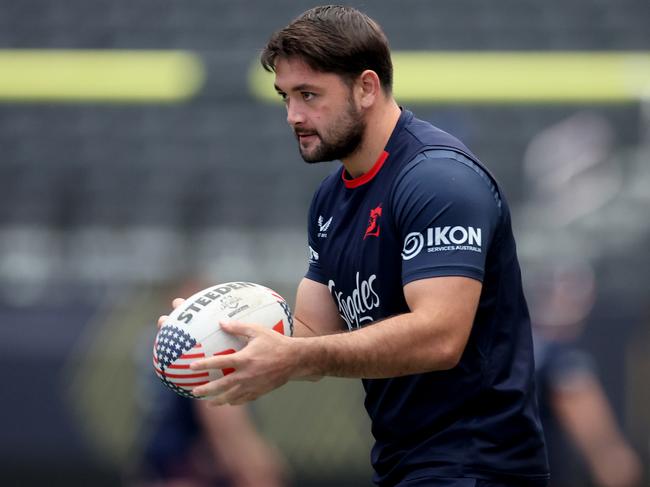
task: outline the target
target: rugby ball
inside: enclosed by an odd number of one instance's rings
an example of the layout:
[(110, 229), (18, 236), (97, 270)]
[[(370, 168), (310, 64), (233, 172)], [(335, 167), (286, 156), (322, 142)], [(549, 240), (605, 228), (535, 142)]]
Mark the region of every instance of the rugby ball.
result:
[(229, 282), (209, 287), (193, 295), (173, 311), (158, 330), (153, 349), (153, 363), (156, 374), (164, 383), (179, 395), (190, 398), (199, 398), (191, 393), (193, 388), (224, 376), (234, 371), (234, 369), (200, 371), (190, 370), (190, 364), (194, 361), (212, 356), (230, 354), (240, 350), (245, 344), (241, 338), (222, 331), (219, 325), (220, 321), (238, 321), (262, 325), (288, 336), (293, 334), (293, 322), (290, 309), (282, 296), (265, 286), (248, 282)]

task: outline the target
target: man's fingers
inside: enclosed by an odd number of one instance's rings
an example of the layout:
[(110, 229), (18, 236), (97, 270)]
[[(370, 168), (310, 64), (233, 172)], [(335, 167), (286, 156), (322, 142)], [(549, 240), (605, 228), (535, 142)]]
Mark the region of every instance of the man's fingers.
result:
[(190, 368), (193, 370), (222, 369), (236, 369), (240, 364), (239, 354), (237, 353), (220, 355), (204, 359), (198, 360), (190, 364)]
[(250, 324), (234, 321), (222, 321), (219, 323), (222, 330), (230, 334), (244, 337), (251, 338), (259, 334), (260, 329), (259, 325)]
[(258, 397), (249, 392), (245, 392), (241, 387), (236, 385), (232, 387), (228, 390), (209, 399), (209, 405), (213, 406), (234, 405), (242, 405), (256, 399)]
[(203, 397), (208, 396), (220, 396), (238, 389), (240, 385), (234, 382), (227, 377), (223, 377), (193, 389), (192, 392), (195, 396)]
[[(180, 306), (186, 300), (183, 298), (174, 298), (172, 301), (172, 308), (174, 309)], [(160, 328), (168, 318), (170, 316), (166, 315), (161, 315), (158, 319), (157, 323), (157, 327)]]

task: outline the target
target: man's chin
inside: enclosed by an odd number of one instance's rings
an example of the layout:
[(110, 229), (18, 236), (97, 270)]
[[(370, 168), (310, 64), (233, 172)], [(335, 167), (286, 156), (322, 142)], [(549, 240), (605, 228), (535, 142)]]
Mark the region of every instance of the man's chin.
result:
[(305, 150), (301, 147), (299, 147), (299, 151), (301, 156), (306, 163), (310, 164), (315, 163), (326, 162), (328, 159), (323, 158), (321, 154), (317, 151), (312, 150), (312, 151)]
[(337, 160), (341, 160), (353, 151), (346, 151), (341, 148), (330, 146), (326, 144), (320, 144), (311, 147), (311, 150), (299, 144), (299, 151), (301, 156), (305, 162), (310, 164), (313, 163), (328, 162)]
[(322, 162), (327, 162), (327, 160), (325, 159), (320, 158), (312, 156), (306, 155), (301, 152), (301, 158), (302, 156), (304, 162), (308, 164), (314, 164)]

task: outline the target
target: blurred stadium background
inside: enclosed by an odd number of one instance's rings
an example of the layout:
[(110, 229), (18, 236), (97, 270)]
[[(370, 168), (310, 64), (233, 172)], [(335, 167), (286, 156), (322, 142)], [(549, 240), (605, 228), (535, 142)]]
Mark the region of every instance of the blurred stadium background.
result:
[[(264, 99), (251, 67), (270, 33), (315, 3), (302, 1), (142, 0), (0, 0), (0, 319), (0, 361), (8, 375), (0, 408), (0, 484), (5, 485), (125, 485), (139, 453), (148, 393), (140, 369), (149, 367), (149, 338), (156, 317), (166, 309), (170, 291), (189, 279), (208, 283), (248, 279), (267, 284), (292, 300), (295, 284), (305, 270), (305, 222), (312, 191), (334, 165), (306, 166), (300, 159), (284, 119), (284, 106)], [(402, 73), (425, 90), (409, 98), (408, 86), (401, 92), (417, 115), (461, 137), (499, 177), (514, 206), (526, 281), (534, 288), (539, 269), (562, 265), (587, 267), (597, 290), (578, 341), (595, 356), (601, 379), (626, 434), (648, 467), (650, 430), (650, 285), (648, 281), (650, 230), (650, 4), (647, 0), (411, 0), (383, 1), (350, 2), (381, 22), (395, 51), (444, 51), (451, 54), (519, 51), (534, 61), (541, 51), (557, 55), (572, 51), (589, 62), (578, 90), (562, 86), (562, 66), (545, 74), (547, 99), (502, 99), (492, 86), (480, 100), (453, 92), (432, 101), (425, 91), (436, 92), (436, 79), (422, 78), (416, 67)], [(356, 381), (328, 380), (318, 384), (289, 385), (252, 405), (259, 429), (288, 457), (295, 485), (368, 485), (370, 436), (362, 405), (362, 388)], [(496, 74), (506, 92), (529, 92), (513, 61)], [(482, 90), (487, 73), (464, 64), (462, 82)], [(635, 55), (618, 65), (598, 64), (597, 51)], [(596, 88), (605, 76), (619, 76), (617, 68), (628, 73), (618, 88)]]

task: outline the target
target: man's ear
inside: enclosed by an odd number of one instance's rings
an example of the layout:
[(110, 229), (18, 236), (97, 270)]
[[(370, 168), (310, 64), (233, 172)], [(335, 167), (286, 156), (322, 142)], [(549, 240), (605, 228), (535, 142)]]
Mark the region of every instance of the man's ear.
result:
[(375, 71), (371, 70), (366, 70), (361, 73), (357, 79), (357, 84), (358, 102), (362, 108), (369, 108), (375, 104), (381, 93), (381, 83)]

